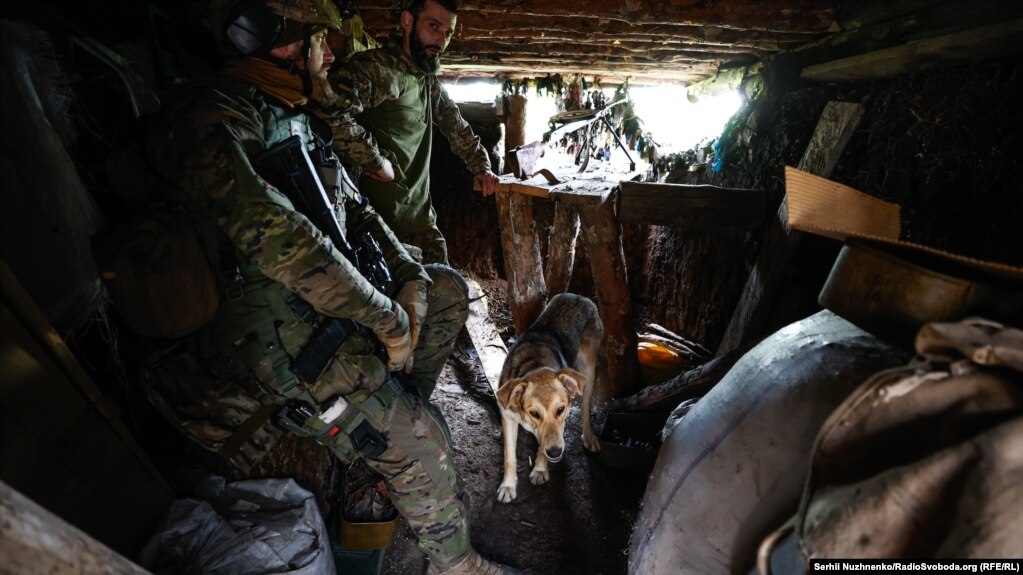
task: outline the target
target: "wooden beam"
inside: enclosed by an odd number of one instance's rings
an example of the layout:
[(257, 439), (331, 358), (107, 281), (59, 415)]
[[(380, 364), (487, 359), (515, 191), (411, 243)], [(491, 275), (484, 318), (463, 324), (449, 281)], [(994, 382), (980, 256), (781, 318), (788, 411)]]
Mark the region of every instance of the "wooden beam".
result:
[(545, 282), (551, 295), (567, 292), (571, 279), (575, 262), (576, 244), (580, 229), (580, 219), (578, 213), (565, 202), (556, 202), (554, 220), (550, 235), (548, 245), (548, 256), (545, 271)]
[[(508, 283), (509, 303), (517, 335), (521, 333), (539, 316), (546, 304), (547, 292), (544, 280), (539, 241), (534, 225), (532, 209), (532, 200), (529, 196), (515, 193), (497, 193), (496, 199), (504, 260), (505, 276)], [(505, 149), (510, 151), (524, 144), (526, 97), (519, 95), (507, 96), (505, 115), (506, 134)]]
[[(632, 24), (662, 24), (681, 23), (753, 30), (820, 32), (827, 31), (834, 21), (834, 2), (826, 0), (762, 0), (758, 2), (743, 0), (719, 0), (712, 2), (641, 0), (591, 0), (585, 3), (544, 0), (484, 0), (462, 4), (458, 14), (459, 21), (477, 21), (506, 22), (520, 20), (570, 18), (587, 18), (596, 23), (603, 21), (615, 21)], [(360, 5), (359, 11), (370, 28), (391, 29), (396, 25), (396, 14), (389, 4), (380, 3), (374, 6)]]
[(484, 293), (476, 281), (467, 277), (466, 279), (469, 286), (469, 316), (466, 323), (466, 328), (478, 356), (491, 390), (496, 394), (499, 384), (500, 376), (508, 351), (494, 324), (490, 319), (488, 302)]
[(763, 225), (766, 212), (766, 198), (762, 190), (730, 189), (707, 185), (690, 185), (638, 182), (621, 182), (620, 217), (621, 224), (657, 225), (677, 227), (689, 230), (757, 230)]
[(703, 364), (683, 372), (668, 381), (653, 386), (645, 387), (634, 395), (616, 400), (612, 404), (612, 411), (669, 411), (685, 400), (703, 396), (715, 386), (734, 365), (756, 342), (750, 342), (722, 356), (713, 359)]
[(608, 188), (608, 183), (593, 183), (589, 186), (580, 186), (570, 192), (551, 192), (557, 201), (566, 203), (580, 214), (583, 234), (594, 280), (597, 304), (604, 327), (604, 340), (603, 344), (612, 396), (619, 397), (633, 393), (640, 386), (637, 353), (637, 337), (634, 326), (634, 318), (622, 240), (622, 231), (614, 210), (617, 192)]
[(478, 26), (468, 19), (460, 19), (456, 36), (452, 40), (451, 50), (458, 42), (470, 40), (513, 39), (524, 41), (546, 40), (577, 43), (593, 41), (598, 43), (620, 41), (654, 42), (664, 45), (682, 45), (712, 47), (724, 47), (747, 50), (779, 51), (821, 38), (822, 32), (761, 31), (687, 24), (680, 22), (643, 25), (606, 20), (600, 21), (584, 18), (558, 18), (554, 19), (543, 19), (502, 21), (486, 20)]
[(36, 575), (42, 573), (61, 575), (79, 574), (140, 575), (150, 573), (35, 503), (0, 480), (0, 556), (3, 562), (0, 572), (13, 575)]
[(903, 45), (806, 67), (801, 71), (801, 77), (808, 80), (822, 82), (859, 82), (894, 77), (947, 65), (970, 63), (993, 57), (1016, 54), (1023, 51), (1023, 18), (932, 38), (910, 42)]
[[(717, 351), (719, 357), (740, 347), (743, 343), (762, 335), (779, 294), (784, 284), (786, 270), (794, 257), (802, 233), (788, 230), (786, 208), (783, 202), (768, 227), (765, 238), (752, 271)], [(864, 107), (857, 103), (847, 103), (831, 101), (826, 105), (809, 144), (799, 164), (800, 169), (826, 177), (831, 174), (864, 114)]]

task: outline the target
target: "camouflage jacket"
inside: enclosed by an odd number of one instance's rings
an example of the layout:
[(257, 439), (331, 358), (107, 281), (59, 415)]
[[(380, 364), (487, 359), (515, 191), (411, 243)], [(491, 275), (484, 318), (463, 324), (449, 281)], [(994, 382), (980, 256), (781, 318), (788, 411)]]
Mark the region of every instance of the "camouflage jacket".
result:
[[(308, 145), (314, 138), (309, 119), (303, 112), (282, 106), (253, 87), (236, 81), (220, 80), (208, 85), (190, 87), (171, 97), (162, 114), (164, 125), (152, 131), (147, 146), (151, 161), (157, 171), (177, 185), (167, 190), (168, 200), (182, 205), (199, 222), (213, 222), (231, 243), (241, 266), (255, 271), (246, 278), (246, 296), (263, 282), (278, 285), (308, 302), (322, 315), (353, 319), (379, 334), (398, 329), (398, 304), (374, 288), (308, 219), (294, 209), (289, 199), (254, 172), (248, 158), (297, 133)], [(366, 203), (346, 214), (342, 198), (334, 197), (338, 219), (349, 232), (367, 230), (379, 241), (397, 285), (417, 278), (429, 282), (424, 269), (410, 257), (378, 215)], [(224, 298), (211, 330), (221, 342), (244, 336), (252, 320), (238, 319), (253, 315), (253, 302)], [(278, 336), (290, 355), (295, 355), (310, 332), (297, 321), (278, 326)]]
[(376, 209), (399, 235), (420, 232), (434, 225), (435, 219), (429, 197), (429, 171), (432, 146), (432, 125), (436, 125), (448, 140), (453, 151), (465, 161), (471, 173), (476, 174), (490, 169), (489, 156), (436, 77), (420, 70), (402, 48), (399, 37), (392, 36), (383, 47), (355, 54), (349, 61), (330, 73), (329, 82), (337, 97), (336, 103), (323, 113), (334, 131), (334, 148), (343, 161), (372, 171), (379, 170), (385, 157), (392, 163), (395, 174), (394, 182), (380, 182), (363, 177), (359, 187)]

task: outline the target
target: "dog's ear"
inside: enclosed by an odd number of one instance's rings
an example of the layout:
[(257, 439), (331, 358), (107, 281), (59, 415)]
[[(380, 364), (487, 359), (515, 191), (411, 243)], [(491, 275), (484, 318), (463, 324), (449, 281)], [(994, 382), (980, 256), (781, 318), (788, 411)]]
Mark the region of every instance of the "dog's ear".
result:
[(524, 392), (528, 383), (525, 379), (518, 378), (512, 379), (506, 382), (497, 390), (496, 395), (498, 401), (501, 406), (507, 409), (511, 409), (521, 404)]
[(564, 368), (558, 372), (557, 377), (564, 385), (566, 389), (570, 393), (570, 397), (574, 395), (581, 395), (586, 385), (588, 384), (587, 377), (581, 373), (571, 368)]

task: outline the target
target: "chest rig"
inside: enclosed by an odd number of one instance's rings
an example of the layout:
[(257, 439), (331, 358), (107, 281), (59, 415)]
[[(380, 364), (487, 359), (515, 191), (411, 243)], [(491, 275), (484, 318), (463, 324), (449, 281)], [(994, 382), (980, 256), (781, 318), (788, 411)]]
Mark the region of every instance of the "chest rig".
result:
[[(222, 242), (215, 251), (224, 280), (222, 303), (216, 319), (199, 334), (199, 348), (204, 355), (217, 357), (227, 376), (237, 379), (265, 406), (249, 418), (223, 445), (218, 453), (229, 458), (254, 432), (271, 419), (278, 427), (316, 440), (347, 462), (360, 455), (375, 456), (386, 450), (390, 406), (401, 393), (401, 385), (383, 370), (383, 380), (378, 382), (363, 378), (358, 382), (338, 382), (329, 398), (313, 392), (314, 384), (345, 344), (377, 347), (376, 339), (352, 321), (324, 316), (282, 284), (265, 276), (255, 264)], [(284, 142), (301, 142), (301, 156), (309, 160), (325, 196), (325, 209), (344, 239), (347, 211), (362, 201), (331, 150), (331, 133), (325, 122), (316, 129), (318, 119), (303, 112), (267, 105), (264, 119), (266, 148), (271, 149)]]

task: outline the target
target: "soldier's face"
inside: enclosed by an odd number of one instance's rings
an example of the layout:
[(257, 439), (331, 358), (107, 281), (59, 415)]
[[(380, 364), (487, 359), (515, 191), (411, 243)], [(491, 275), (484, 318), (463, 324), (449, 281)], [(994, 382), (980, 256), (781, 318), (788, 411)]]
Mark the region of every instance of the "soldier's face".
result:
[(327, 30), (322, 30), (312, 35), (310, 42), (310, 51), (306, 63), (310, 76), (314, 78), (325, 79), (329, 70), (331, 64), (335, 58), (327, 42)]
[(433, 0), (427, 0), (422, 11), (416, 17), (407, 11), (402, 13), (401, 22), (404, 33), (406, 50), (420, 68), (424, 71), (430, 73), (436, 73), (439, 69), (439, 58), (448, 44), (454, 32), (457, 21), (457, 16)]

